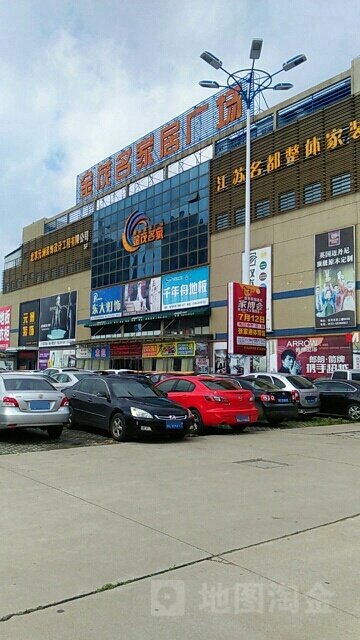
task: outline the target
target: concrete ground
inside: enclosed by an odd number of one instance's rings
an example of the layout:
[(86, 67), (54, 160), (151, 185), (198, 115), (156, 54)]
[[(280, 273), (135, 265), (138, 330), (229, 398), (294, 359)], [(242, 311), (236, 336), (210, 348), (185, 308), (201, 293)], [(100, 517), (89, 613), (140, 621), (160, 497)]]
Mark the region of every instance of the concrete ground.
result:
[(360, 424), (331, 426), (190, 437), (181, 442), (140, 442), (6, 455), (0, 456), (1, 564), (0, 633), (2, 640), (139, 640), (143, 639), (252, 640), (360, 640), (360, 544)]

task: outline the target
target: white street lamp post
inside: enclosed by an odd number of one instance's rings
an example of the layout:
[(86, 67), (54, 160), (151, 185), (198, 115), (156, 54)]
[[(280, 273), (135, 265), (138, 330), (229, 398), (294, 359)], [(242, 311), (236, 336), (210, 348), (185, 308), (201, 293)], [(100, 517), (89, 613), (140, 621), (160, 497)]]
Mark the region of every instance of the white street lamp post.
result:
[[(262, 39), (254, 39), (252, 43), (249, 57), (253, 61), (250, 69), (244, 69), (231, 73), (226, 70), (218, 58), (209, 52), (203, 52), (200, 57), (214, 68), (223, 70), (227, 76), (227, 85), (221, 85), (215, 81), (205, 80), (199, 82), (200, 86), (213, 89), (230, 88), (238, 93), (246, 107), (246, 151), (245, 174), (245, 214), (244, 237), (244, 269), (242, 275), (242, 284), (249, 284), (250, 276), (250, 251), (251, 245), (250, 236), (251, 214), (251, 134), (250, 130), (251, 116), (251, 110), (254, 106), (255, 99), (267, 89), (278, 90), (286, 90), (291, 89), (293, 85), (289, 83), (279, 83), (271, 87), (274, 76), (283, 71), (288, 71), (306, 60), (306, 56), (302, 54), (295, 56), (283, 64), (281, 69), (271, 74), (265, 71), (255, 69), (255, 61), (261, 57)], [(244, 373), (250, 373), (250, 357), (244, 357)]]

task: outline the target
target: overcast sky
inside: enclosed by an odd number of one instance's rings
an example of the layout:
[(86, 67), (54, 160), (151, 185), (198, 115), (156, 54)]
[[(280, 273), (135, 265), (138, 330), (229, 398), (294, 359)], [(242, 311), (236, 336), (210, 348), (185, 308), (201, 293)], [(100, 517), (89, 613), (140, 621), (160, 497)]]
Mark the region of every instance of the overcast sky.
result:
[(191, 0), (2, 0), (0, 7), (0, 108), (1, 198), (0, 267), (2, 272), (3, 257), (22, 244), (22, 227), (43, 217), (51, 217), (76, 204), (76, 176), (89, 167), (126, 146), (206, 98), (211, 92), (197, 86), (200, 79), (215, 79), (221, 82), (221, 72), (214, 70), (198, 57), (204, 49), (220, 57), (227, 69), (234, 71), (248, 66), (249, 51), (252, 38), (264, 38), (260, 67), (270, 72), (277, 70), (284, 61), (299, 53), (306, 53), (307, 62), (286, 74), (286, 80), (295, 86), (286, 96), (294, 95), (349, 68), (353, 59), (359, 55), (360, 3), (350, 0)]

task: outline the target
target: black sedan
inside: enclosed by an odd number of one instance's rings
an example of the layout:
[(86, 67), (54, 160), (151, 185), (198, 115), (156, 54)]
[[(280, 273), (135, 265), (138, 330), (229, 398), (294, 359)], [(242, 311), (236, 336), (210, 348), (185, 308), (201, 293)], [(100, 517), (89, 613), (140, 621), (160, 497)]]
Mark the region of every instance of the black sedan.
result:
[(106, 430), (117, 441), (125, 441), (144, 432), (150, 432), (163, 435), (167, 434), (174, 439), (183, 439), (193, 424), (194, 420), (192, 414), (188, 410), (169, 399), (144, 376), (129, 376), (119, 374), (103, 376), (86, 376), (69, 389), (64, 391), (69, 400), (70, 417), (69, 422), (69, 427), (84, 426), (91, 426)]
[(315, 380), (314, 384), (318, 389), (320, 393), (320, 397), (321, 405), (320, 414), (335, 416), (342, 416), (354, 421), (360, 421), (360, 382), (340, 380)]
[(242, 376), (231, 378), (239, 387), (250, 390), (254, 393), (255, 399), (255, 405), (258, 411), (259, 416), (258, 420), (264, 420), (275, 426), (286, 420), (295, 420), (298, 416), (298, 404), (294, 396), (291, 391), (281, 390), (271, 383), (257, 378), (247, 378)]

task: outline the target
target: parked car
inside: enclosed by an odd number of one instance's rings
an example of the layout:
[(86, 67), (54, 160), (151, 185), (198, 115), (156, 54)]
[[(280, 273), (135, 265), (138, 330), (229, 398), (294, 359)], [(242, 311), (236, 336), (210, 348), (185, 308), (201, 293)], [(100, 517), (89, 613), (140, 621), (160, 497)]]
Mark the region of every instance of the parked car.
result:
[(331, 373), (331, 379), (342, 380), (349, 380), (360, 381), (360, 370), (358, 369), (348, 369), (346, 370), (336, 370)]
[(69, 400), (60, 392), (53, 387), (50, 381), (44, 376), (15, 373), (0, 374), (0, 429), (32, 427), (46, 430), (51, 438), (57, 438), (61, 435), (63, 428), (69, 421)]
[(66, 367), (62, 368), (56, 367), (45, 368), (41, 373), (43, 374), (52, 376), (54, 373), (69, 372), (76, 372), (83, 371), (81, 372), (87, 371), (85, 372), (91, 373), (92, 371), (90, 370), (82, 369), (75, 367)]
[(312, 382), (300, 375), (296, 375), (281, 373), (260, 372), (258, 373), (251, 373), (246, 376), (247, 379), (254, 378), (260, 379), (274, 384), (277, 388), (291, 391), (295, 393), (295, 397), (298, 402), (298, 414), (301, 416), (319, 413), (320, 407), (320, 399), (319, 392)]
[(320, 413), (332, 416), (342, 416), (348, 418), (352, 421), (360, 421), (360, 382), (356, 381), (336, 380), (319, 380), (314, 383), (319, 391), (321, 406)]
[(195, 419), (194, 432), (198, 434), (204, 433), (205, 428), (223, 425), (230, 425), (234, 431), (243, 431), (247, 425), (256, 421), (258, 417), (258, 412), (255, 406), (255, 398), (252, 391), (241, 389), (232, 381), (226, 378), (206, 376), (182, 376), (169, 378), (156, 384), (156, 388), (167, 394), (169, 398), (190, 409)]
[(81, 426), (91, 426), (106, 430), (117, 441), (125, 441), (144, 432), (150, 432), (169, 436), (175, 439), (184, 438), (195, 422), (191, 412), (168, 398), (151, 383), (145, 376), (110, 374), (105, 376), (84, 376), (76, 384), (65, 391), (70, 403), (70, 427)]
[(173, 377), (177, 375), (176, 373), (171, 373), (165, 372), (163, 373), (145, 373), (146, 377), (148, 377), (154, 385), (155, 384), (164, 380), (168, 378)]
[(286, 420), (293, 420), (297, 418), (298, 412), (298, 404), (296, 400), (295, 392), (290, 390), (280, 389), (272, 383), (258, 378), (239, 377), (235, 378), (231, 378), (239, 387), (250, 390), (254, 393), (255, 399), (255, 405), (258, 411), (258, 420), (264, 420), (275, 426)]
[(59, 390), (62, 391), (73, 386), (75, 384), (82, 378), (86, 376), (91, 376), (94, 374), (88, 371), (82, 370), (73, 372), (71, 371), (57, 373), (53, 373), (52, 376), (48, 376), (53, 385)]

